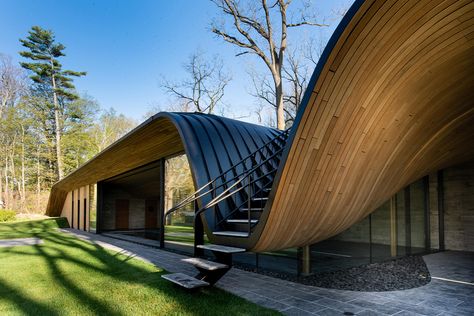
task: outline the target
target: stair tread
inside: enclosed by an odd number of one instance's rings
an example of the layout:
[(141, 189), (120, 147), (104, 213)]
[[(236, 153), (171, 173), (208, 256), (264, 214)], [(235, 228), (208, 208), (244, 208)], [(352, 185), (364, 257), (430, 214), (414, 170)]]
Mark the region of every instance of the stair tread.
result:
[(216, 262), (194, 257), (195, 258), (189, 258), (181, 259), (181, 261), (189, 263), (197, 267), (210, 271), (229, 268), (229, 266), (228, 265)]
[(209, 283), (195, 278), (191, 276), (187, 275), (183, 273), (175, 273), (171, 274), (167, 274), (160, 276), (163, 278), (169, 281), (179, 285), (185, 288), (190, 289), (196, 288), (198, 287), (209, 286)]
[(213, 244), (206, 244), (204, 245), (197, 245), (197, 248), (209, 250), (218, 252), (229, 253), (235, 253), (246, 252), (246, 249), (242, 248), (233, 247), (221, 245)]
[(247, 237), (249, 236), (248, 232), (234, 231), (216, 231), (212, 233), (215, 235), (221, 236), (238, 237)]
[[(249, 221), (248, 219), (229, 219), (228, 218), (227, 223), (234, 223), (243, 224), (247, 224)], [(253, 224), (257, 223), (259, 221), (256, 219), (251, 219), (250, 222)]]
[[(261, 207), (252, 207), (251, 206), (250, 211), (261, 211), (265, 208)], [(247, 211), (250, 209), (246, 207), (239, 209), (242, 211)]]
[(255, 201), (268, 200), (268, 197), (256, 197), (252, 198), (253, 201)]

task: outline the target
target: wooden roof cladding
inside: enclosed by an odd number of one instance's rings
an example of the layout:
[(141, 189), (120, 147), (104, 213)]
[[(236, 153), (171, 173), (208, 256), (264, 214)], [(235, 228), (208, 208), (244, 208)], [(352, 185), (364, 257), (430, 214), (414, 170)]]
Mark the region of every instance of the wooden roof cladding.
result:
[[(53, 216), (60, 215), (67, 192), (82, 186), (95, 183), (115, 176), (165, 157), (185, 151), (188, 159), (196, 189), (202, 186), (210, 181), (276, 136), (278, 132), (274, 129), (212, 115), (206, 115), (198, 113), (171, 113), (161, 112), (149, 119), (133, 130), (75, 171), (54, 185), (51, 191), (46, 214)], [(212, 214), (208, 212), (205, 217), (206, 228), (214, 225)], [(210, 197), (206, 197), (200, 202), (205, 203)]]
[(429, 0), (369, 0), (356, 2), (337, 29), (317, 67), (300, 110), (283, 159), (286, 163), (280, 169), (264, 214), (267, 220), (253, 249), (257, 251), (280, 249), (313, 243), (338, 234), (365, 217), (387, 199), (405, 186), (421, 177), (439, 169), (474, 158), (474, 3), (470, 0), (449, 1)]
[(184, 151), (183, 146), (177, 129), (170, 119), (166, 117), (157, 117), (149, 119), (126, 135), (119, 141), (111, 145), (92, 159), (69, 175), (54, 185), (51, 191), (46, 214), (52, 216), (58, 216), (61, 212), (67, 192), (85, 185), (93, 184), (154, 161), (160, 158)]

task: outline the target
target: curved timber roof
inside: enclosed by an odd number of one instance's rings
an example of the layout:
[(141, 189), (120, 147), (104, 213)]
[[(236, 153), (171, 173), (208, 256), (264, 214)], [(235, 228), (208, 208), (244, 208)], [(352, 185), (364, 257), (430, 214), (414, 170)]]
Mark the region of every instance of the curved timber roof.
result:
[(61, 212), (67, 192), (82, 186), (98, 182), (152, 162), (164, 157), (168, 157), (175, 154), (185, 152), (189, 161), (195, 186), (199, 188), (210, 181), (276, 136), (280, 132), (274, 129), (217, 116), (197, 113), (172, 113), (162, 112), (153, 116), (69, 175), (53, 186), (47, 209), (47, 215), (58, 216)]
[(326, 48), (313, 76), (290, 137), (284, 159), (274, 184), (265, 215), (267, 219), (264, 227), (259, 227), (261, 234), (252, 248), (256, 251), (279, 249), (310, 244), (330, 237), (346, 229), (366, 216), (403, 187), (433, 171), (474, 158), (474, 2), (470, 0), (449, 1), (427, 0), (369, 0), (355, 2), (339, 26)]
[[(474, 158), (474, 2), (470, 0), (356, 0), (332, 36), (312, 77), (291, 132), (265, 209), (250, 238), (220, 238), (205, 228), (213, 242), (241, 246), (254, 251), (266, 251), (306, 245), (336, 235), (362, 219), (403, 187), (432, 172)], [(80, 186), (97, 182), (178, 152), (186, 151), (197, 188), (201, 186), (275, 136), (276, 130), (214, 116), (184, 113), (158, 113), (53, 187), (47, 210), (49, 215), (59, 215), (67, 192)]]

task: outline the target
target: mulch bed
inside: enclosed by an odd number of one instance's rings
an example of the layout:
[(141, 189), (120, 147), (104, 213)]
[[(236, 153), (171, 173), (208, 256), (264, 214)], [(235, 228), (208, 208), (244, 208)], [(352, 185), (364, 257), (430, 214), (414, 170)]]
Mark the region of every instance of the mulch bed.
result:
[(357, 291), (385, 291), (402, 290), (419, 287), (425, 285), (430, 282), (431, 278), (427, 267), (422, 257), (414, 255), (383, 262), (369, 264), (337, 271), (318, 273), (308, 276), (297, 276), (279, 272), (267, 271), (261, 269), (257, 272), (254, 268), (244, 267), (246, 266), (233, 265), (237, 268), (287, 280), (313, 286), (327, 288)]

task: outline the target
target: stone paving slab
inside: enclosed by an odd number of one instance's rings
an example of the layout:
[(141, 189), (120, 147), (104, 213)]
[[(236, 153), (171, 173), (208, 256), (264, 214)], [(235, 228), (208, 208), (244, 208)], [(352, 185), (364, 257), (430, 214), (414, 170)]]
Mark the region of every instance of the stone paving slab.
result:
[[(395, 315), (399, 316), (410, 315), (444, 315), (448, 316), (459, 315), (474, 315), (474, 286), (434, 279), (428, 284), (422, 287), (407, 290), (383, 292), (362, 292), (327, 289), (304, 285), (233, 268), (215, 286), (262, 306), (274, 309), (281, 312), (285, 315), (357, 315), (365, 316), (380, 315)], [(71, 233), (80, 238), (97, 244), (105, 248), (144, 260), (171, 272), (182, 272), (193, 276), (197, 272), (194, 267), (181, 261), (186, 256), (125, 241), (72, 229), (62, 229), (63, 232)], [(427, 260), (428, 267), (441, 265), (446, 262), (450, 262), (449, 258), (450, 252), (445, 252)], [(461, 273), (469, 276), (474, 267), (458, 262), (458, 267), (469, 270)], [(439, 266), (437, 271), (443, 271)]]
[(38, 245), (43, 243), (42, 239), (35, 237), (31, 237), (33, 238), (22, 238), (12, 239), (0, 240), (0, 247), (10, 247), (23, 246), (27, 246)]
[(423, 257), (429, 269), (430, 273), (433, 278), (442, 278), (448, 280), (471, 283), (474, 283), (474, 254), (466, 252), (447, 251), (433, 254)]

